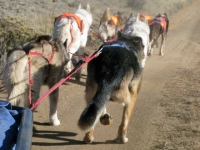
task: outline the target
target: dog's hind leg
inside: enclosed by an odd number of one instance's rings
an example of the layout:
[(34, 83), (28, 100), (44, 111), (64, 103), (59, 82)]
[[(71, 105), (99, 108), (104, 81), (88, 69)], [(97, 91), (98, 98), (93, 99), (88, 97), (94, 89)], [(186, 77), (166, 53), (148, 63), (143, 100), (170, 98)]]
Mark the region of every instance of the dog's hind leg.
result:
[(129, 89), (130, 91), (128, 95), (128, 93), (126, 94), (125, 92), (125, 96), (130, 98), (130, 102), (125, 104), (123, 111), (122, 120), (120, 125), (118, 129), (118, 135), (116, 139), (115, 139), (117, 143), (126, 143), (128, 142), (127, 133), (128, 126), (130, 118), (132, 114), (132, 112), (138, 97), (138, 92), (140, 88), (141, 80), (141, 78), (134, 82), (137, 82), (133, 84), (136, 84), (130, 89)]
[[(78, 56), (78, 62), (81, 60), (83, 60), (83, 56), (85, 51), (85, 48), (84, 47), (80, 47), (78, 51), (77, 50)], [(75, 77), (75, 79), (78, 81), (80, 81), (82, 68), (81, 68), (76, 72)]]
[(118, 135), (116, 139), (115, 139), (117, 143), (126, 143), (128, 142), (127, 133), (128, 124), (133, 110), (135, 103), (137, 99), (137, 94), (134, 94), (134, 98), (132, 98), (132, 101), (130, 103), (125, 106), (124, 107), (122, 119), (122, 121), (118, 129)]
[[(57, 110), (58, 102), (59, 88), (55, 89), (49, 96), (49, 101), (50, 105), (49, 108), (50, 106), (49, 110), (49, 114), (50, 124), (54, 126), (60, 125), (60, 121), (57, 116)], [(54, 81), (56, 82), (50, 81), (52, 83), (49, 83), (49, 87), (51, 88), (53, 86), (58, 82)]]
[(24, 83), (19, 83), (18, 85), (14, 85), (10, 90), (6, 90), (8, 91), (8, 100), (13, 106), (17, 106), (21, 103), (20, 102), (24, 97), (24, 93), (27, 87), (26, 86)]
[(26, 75), (25, 71), (28, 60), (24, 52), (22, 51), (15, 51), (11, 53), (7, 59), (7, 63), (5, 67), (5, 69), (3, 73), (3, 81), (5, 85), (5, 87), (8, 92), (8, 101), (13, 105), (18, 105), (20, 104), (20, 100), (24, 98), (23, 97), (24, 93), (27, 88)]
[(153, 44), (154, 40), (153, 40), (149, 43), (148, 52), (148, 57), (149, 55), (150, 57), (153, 52)]
[(67, 73), (71, 72), (72, 68), (72, 64), (71, 60), (74, 53), (75, 54), (78, 50), (80, 46), (81, 37), (80, 36), (80, 32), (76, 30), (72, 30), (71, 35), (73, 38), (70, 44), (71, 45), (68, 45), (69, 58), (70, 60), (67, 64), (65, 68), (66, 68)]
[(163, 51), (165, 43), (165, 34), (163, 32), (161, 35), (161, 45), (159, 55), (163, 56)]

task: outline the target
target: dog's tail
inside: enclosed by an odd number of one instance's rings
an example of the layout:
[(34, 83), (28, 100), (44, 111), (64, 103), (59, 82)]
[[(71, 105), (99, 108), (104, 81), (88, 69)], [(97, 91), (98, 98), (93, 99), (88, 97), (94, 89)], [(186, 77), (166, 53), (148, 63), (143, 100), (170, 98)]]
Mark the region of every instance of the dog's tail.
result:
[(105, 108), (106, 102), (110, 99), (110, 95), (113, 88), (112, 84), (109, 84), (103, 83), (101, 87), (99, 84), (99, 86), (96, 93), (92, 99), (90, 101), (82, 113), (79, 119), (78, 124), (79, 128), (84, 131), (86, 132), (90, 130), (98, 121), (104, 108)]
[(7, 55), (7, 60), (3, 74), (3, 79), (5, 87), (8, 93), (8, 102), (9, 100), (12, 105), (18, 105), (21, 99), (23, 98), (25, 90), (27, 89), (27, 77), (28, 77), (26, 69), (27, 69), (28, 59), (28, 57), (24, 51), (20, 50), (16, 50)]

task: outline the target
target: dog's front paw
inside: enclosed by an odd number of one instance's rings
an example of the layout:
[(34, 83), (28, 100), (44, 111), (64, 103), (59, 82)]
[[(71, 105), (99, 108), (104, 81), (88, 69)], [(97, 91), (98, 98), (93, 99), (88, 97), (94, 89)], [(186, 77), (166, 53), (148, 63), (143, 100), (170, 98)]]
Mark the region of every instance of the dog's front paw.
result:
[(60, 121), (57, 119), (55, 120), (50, 120), (50, 124), (54, 126), (56, 126), (60, 125)]
[(117, 138), (114, 140), (118, 143), (120, 143), (124, 144), (128, 142), (128, 138), (127, 137), (123, 137), (121, 138)]
[(100, 118), (100, 123), (104, 125), (111, 125), (113, 122), (113, 117), (111, 115), (107, 114), (106, 114)]

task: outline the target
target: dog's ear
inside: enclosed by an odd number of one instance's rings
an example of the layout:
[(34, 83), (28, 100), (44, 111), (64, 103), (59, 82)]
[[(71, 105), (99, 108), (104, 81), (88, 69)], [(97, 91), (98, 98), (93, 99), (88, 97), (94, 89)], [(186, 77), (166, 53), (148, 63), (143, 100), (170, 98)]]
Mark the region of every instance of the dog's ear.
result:
[(80, 3), (78, 9), (81, 9), (82, 7)]
[(106, 22), (111, 19), (110, 8), (108, 6), (104, 12), (103, 17), (102, 15), (101, 21), (102, 23)]
[(87, 3), (87, 12), (91, 13), (89, 12), (91, 12), (90, 7), (89, 3), (88, 5)]
[(136, 19), (136, 21), (140, 21), (140, 13), (138, 13)]

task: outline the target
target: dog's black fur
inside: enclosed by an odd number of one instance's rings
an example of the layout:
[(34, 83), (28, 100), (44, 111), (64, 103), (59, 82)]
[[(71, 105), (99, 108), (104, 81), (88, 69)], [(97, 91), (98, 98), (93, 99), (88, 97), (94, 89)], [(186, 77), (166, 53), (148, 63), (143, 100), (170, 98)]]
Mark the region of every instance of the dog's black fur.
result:
[[(113, 92), (118, 92), (122, 85), (125, 79), (129, 84), (125, 85), (129, 89), (130, 93), (133, 91), (137, 93), (139, 90), (140, 83), (138, 86), (137, 91), (134, 91), (133, 87), (135, 86), (134, 83), (135, 80), (140, 80), (142, 73), (141, 61), (143, 57), (143, 50), (142, 39), (139, 37), (134, 37), (126, 36), (119, 32), (117, 41), (103, 44), (100, 48), (102, 52), (98, 57), (89, 62), (87, 70), (88, 74), (86, 84), (86, 101), (87, 99), (87, 93), (89, 92), (89, 88), (97, 86), (96, 91), (89, 101), (87, 106), (81, 115), (78, 124), (81, 129), (87, 131), (93, 128), (98, 120), (102, 112), (106, 105), (106, 102), (110, 100), (115, 101), (119, 101), (110, 95)], [(121, 103), (126, 103), (126, 101), (120, 100)], [(87, 142), (87, 139), (84, 141)], [(127, 80), (129, 78), (131, 80)], [(93, 141), (89, 141), (90, 143)], [(125, 96), (127, 95), (122, 95)]]

